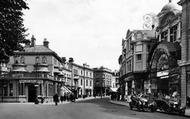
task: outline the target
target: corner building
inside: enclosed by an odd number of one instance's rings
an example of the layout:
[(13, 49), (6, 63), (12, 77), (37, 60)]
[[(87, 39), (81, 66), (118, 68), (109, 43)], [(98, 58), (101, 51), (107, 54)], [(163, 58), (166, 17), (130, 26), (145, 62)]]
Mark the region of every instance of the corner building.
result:
[(149, 77), (151, 85), (151, 92), (156, 94), (158, 93), (162, 93), (167, 95), (171, 95), (174, 91), (178, 91), (180, 93), (181, 88), (180, 83), (180, 70), (178, 62), (181, 60), (181, 11), (178, 6), (170, 1), (170, 2), (163, 7), (161, 11), (157, 16), (159, 23), (159, 24), (156, 29), (158, 42), (150, 55), (150, 72)]
[[(62, 86), (69, 83), (66, 83), (71, 81), (67, 81), (72, 77), (68, 75), (66, 78), (63, 72), (64, 68), (63, 69), (64, 65), (61, 58), (53, 51), (49, 48), (49, 42), (45, 39), (43, 43), (43, 45), (36, 45), (35, 43), (36, 39), (32, 36), (31, 43), (31, 44), (28, 42), (24, 49), (24, 51), (19, 51), (14, 53), (14, 56), (11, 56), (9, 62), (7, 66), (7, 74), (1, 77), (0, 84), (1, 85), (0, 90), (0, 101), (3, 102), (34, 102), (37, 97), (41, 97), (45, 98), (45, 102), (53, 101), (52, 100), (52, 98), (55, 93), (59, 93), (60, 91), (61, 86)], [(67, 74), (71, 74), (71, 70), (67, 68)]]

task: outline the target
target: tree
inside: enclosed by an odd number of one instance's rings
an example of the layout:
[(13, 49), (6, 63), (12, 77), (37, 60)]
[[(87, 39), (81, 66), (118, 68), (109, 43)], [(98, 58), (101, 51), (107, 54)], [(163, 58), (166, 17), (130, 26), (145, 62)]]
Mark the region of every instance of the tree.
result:
[(24, 26), (23, 21), (23, 17), (22, 19), (23, 14), (22, 10), (26, 9), (30, 9), (29, 8), (24, 0), (0, 0), (0, 51), (5, 51), (7, 55), (11, 56), (15, 50), (22, 50), (23, 48), (23, 47), (22, 43), (26, 43), (25, 35), (26, 37), (27, 33), (26, 35), (26, 29)]

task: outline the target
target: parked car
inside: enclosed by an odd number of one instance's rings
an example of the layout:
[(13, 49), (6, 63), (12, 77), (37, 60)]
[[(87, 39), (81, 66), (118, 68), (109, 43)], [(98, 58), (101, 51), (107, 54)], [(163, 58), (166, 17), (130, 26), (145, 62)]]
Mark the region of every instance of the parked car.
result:
[(181, 106), (178, 100), (174, 98), (172, 98), (167, 100), (165, 99), (157, 99), (155, 100), (157, 105), (157, 107), (155, 107), (161, 111), (168, 113), (176, 113), (182, 115), (186, 114), (185, 113), (185, 111), (186, 107), (181, 107)]
[(156, 104), (153, 98), (152, 98), (148, 95), (142, 95), (140, 96), (131, 96), (131, 102), (129, 104), (131, 110), (134, 108), (136, 108), (140, 111), (149, 111), (153, 112), (156, 111)]

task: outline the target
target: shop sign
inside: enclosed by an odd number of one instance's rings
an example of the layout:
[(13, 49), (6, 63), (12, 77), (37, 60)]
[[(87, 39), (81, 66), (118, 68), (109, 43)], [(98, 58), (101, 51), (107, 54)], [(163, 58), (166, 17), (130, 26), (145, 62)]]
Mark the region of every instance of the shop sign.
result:
[(167, 69), (166, 71), (163, 71), (157, 72), (157, 77), (168, 76), (169, 73)]
[(23, 83), (43, 83), (43, 81), (41, 80), (21, 80), (18, 82)]

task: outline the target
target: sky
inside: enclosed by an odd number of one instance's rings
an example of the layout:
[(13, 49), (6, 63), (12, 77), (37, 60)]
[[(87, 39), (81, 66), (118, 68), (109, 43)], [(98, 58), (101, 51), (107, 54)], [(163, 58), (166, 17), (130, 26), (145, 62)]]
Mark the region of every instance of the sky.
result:
[[(86, 62), (91, 68), (103, 66), (108, 68), (112, 70), (119, 70), (118, 58), (121, 54), (121, 46), (122, 38), (124, 38), (128, 29), (132, 30), (135, 29), (143, 29), (143, 22), (144, 24), (143, 16), (150, 13), (158, 14), (161, 10), (164, 5), (168, 3), (168, 0), (27, 0), (28, 5), (30, 9), (24, 11), (24, 25), (28, 29), (27, 33), (29, 33), (28, 37), (30, 39), (33, 34), (35, 36), (37, 45), (42, 45), (45, 37), (49, 42), (49, 47), (54, 51), (61, 57), (65, 57), (69, 60), (69, 57), (73, 57), (75, 63), (81, 65)], [(176, 3), (180, 0), (173, 0), (172, 3)]]

